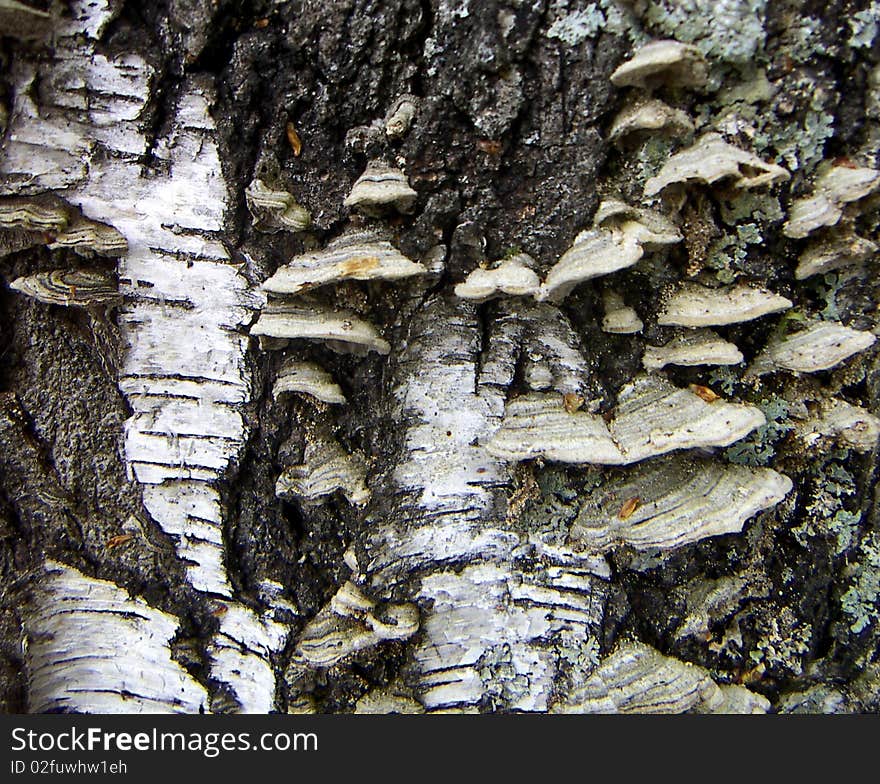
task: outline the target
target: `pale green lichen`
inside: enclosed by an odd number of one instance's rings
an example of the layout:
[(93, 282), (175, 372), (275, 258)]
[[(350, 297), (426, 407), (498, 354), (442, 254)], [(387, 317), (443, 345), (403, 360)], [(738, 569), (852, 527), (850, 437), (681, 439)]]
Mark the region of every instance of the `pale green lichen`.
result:
[(732, 463), (751, 466), (768, 466), (776, 454), (776, 446), (794, 426), (789, 419), (789, 404), (779, 396), (771, 395), (756, 403), (766, 417), (766, 423), (751, 433), (748, 437), (737, 442), (725, 451), (725, 457)]
[(581, 634), (569, 629), (561, 631), (553, 643), (559, 662), (562, 666), (569, 681), (576, 683), (581, 682), (598, 664), (600, 660), (600, 645), (598, 639), (591, 635), (584, 638)]
[(611, 0), (601, 0), (597, 3), (590, 3), (584, 7), (569, 11), (566, 0), (558, 0), (551, 4), (550, 10), (555, 17), (546, 34), (548, 38), (555, 39), (568, 46), (576, 46), (585, 40), (596, 37), (597, 33), (604, 32), (627, 36), (633, 41), (641, 43), (645, 38), (629, 11)]
[(720, 202), (720, 216), (727, 225), (733, 226), (745, 219), (751, 219), (757, 221), (762, 225), (769, 225), (781, 222), (787, 216), (778, 197), (770, 192), (744, 191), (735, 198)]
[(586, 468), (575, 481), (563, 467), (547, 467), (534, 473), (537, 485), (538, 497), (528, 501), (521, 514), (509, 522), (515, 530), (525, 530), (537, 533), (549, 541), (564, 542), (567, 538), (570, 527), (579, 510), (579, 495), (584, 492), (588, 493), (602, 484), (602, 474), (600, 469), (591, 466)]
[(880, 3), (875, 0), (867, 9), (853, 14), (849, 20), (851, 34), (848, 43), (851, 48), (870, 48), (873, 44), (880, 27)]
[(504, 705), (510, 705), (528, 694), (530, 685), (528, 677), (519, 671), (514, 663), (511, 649), (508, 644), (488, 648), (475, 665), (483, 686), (482, 690), (487, 703), (484, 707), (493, 711)]
[(832, 95), (805, 75), (790, 81), (789, 88), (810, 96), (809, 104), (805, 107), (802, 123), (790, 117), (781, 122), (773, 112), (767, 112), (768, 117), (754, 138), (755, 149), (764, 153), (775, 151), (777, 161), (792, 171), (799, 170), (809, 173), (824, 158), (826, 141), (834, 135), (835, 116), (829, 108)]
[(749, 246), (761, 246), (765, 240), (761, 227), (756, 223), (750, 222), (741, 224), (735, 226), (735, 233), (726, 233), (714, 240), (710, 245), (707, 252), (706, 264), (708, 268), (717, 270), (716, 277), (721, 283), (728, 284), (735, 280), (737, 271), (743, 267), (749, 255)]
[(849, 550), (857, 539), (862, 516), (860, 511), (854, 511), (846, 507), (851, 506), (859, 493), (854, 475), (845, 467), (851, 453), (847, 450), (832, 450), (820, 461), (811, 465), (813, 482), (804, 507), (804, 522), (792, 530), (795, 540), (804, 547), (810, 547), (813, 537), (828, 538), (833, 545), (832, 554), (838, 556)]
[(647, 136), (643, 144), (638, 147), (631, 159), (631, 163), (636, 169), (635, 176), (639, 182), (645, 182), (652, 177), (656, 176), (662, 167), (674, 152), (676, 147), (674, 140), (659, 134)]
[(838, 306), (838, 294), (843, 284), (842, 276), (835, 273), (828, 273), (820, 277), (816, 276), (811, 280), (809, 285), (815, 290), (823, 304), (819, 314), (823, 320), (838, 322), (842, 319)]
[(735, 64), (747, 64), (761, 57), (765, 39), (764, 20), (767, 0), (654, 0), (648, 4), (644, 17), (646, 22), (664, 35), (679, 41), (696, 45), (708, 58)]
[(788, 45), (785, 50), (788, 56), (796, 63), (809, 63), (816, 55), (817, 51), (821, 51), (823, 44), (821, 38), (823, 22), (813, 17), (807, 16), (798, 19), (788, 31)]
[(851, 621), (849, 627), (856, 635), (880, 620), (880, 534), (873, 532), (863, 540), (858, 549), (858, 555), (855, 567), (856, 572), (849, 587), (840, 599), (842, 611)]
[(838, 691), (825, 684), (818, 684), (805, 691), (787, 694), (781, 699), (777, 707), (780, 714), (833, 714), (845, 712), (846, 704), (844, 696)]
[(574, 46), (589, 38), (594, 37), (598, 31), (606, 25), (606, 17), (597, 5), (591, 4), (582, 9), (574, 11), (557, 19), (549, 28), (547, 32), (547, 37), (557, 39), (570, 46)]
[(718, 366), (710, 370), (707, 375), (707, 380), (710, 387), (717, 392), (720, 391), (725, 396), (729, 397), (733, 395), (736, 386), (740, 380), (739, 374), (729, 366)]
[(755, 646), (749, 653), (749, 659), (756, 665), (762, 665), (768, 670), (796, 675), (802, 675), (804, 661), (810, 651), (810, 642), (812, 638), (812, 628), (807, 624), (798, 621), (792, 610), (784, 606), (776, 616), (764, 618), (760, 636)]

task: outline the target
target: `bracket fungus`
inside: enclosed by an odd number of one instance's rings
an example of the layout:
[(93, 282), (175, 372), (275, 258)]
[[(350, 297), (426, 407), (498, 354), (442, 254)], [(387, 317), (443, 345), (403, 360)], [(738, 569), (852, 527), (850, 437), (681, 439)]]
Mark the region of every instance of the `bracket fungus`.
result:
[(306, 445), (303, 464), (286, 467), (277, 480), (275, 492), (278, 497), (295, 497), (309, 503), (320, 503), (323, 498), (340, 490), (351, 505), (360, 506), (369, 501), (370, 493), (365, 483), (366, 475), (366, 464), (362, 456), (357, 453), (350, 455), (333, 439), (328, 438), (309, 441)]
[(644, 326), (642, 321), (634, 309), (626, 304), (620, 294), (610, 289), (605, 289), (602, 294), (604, 313), (601, 328), (604, 332), (612, 334), (629, 334), (641, 332)]
[(783, 233), (790, 238), (802, 238), (807, 236), (818, 228), (835, 225), (841, 218), (845, 205), (858, 201), (880, 189), (880, 171), (872, 169), (842, 165), (828, 167), (816, 180), (814, 194), (810, 197), (795, 200), (791, 205), (788, 220), (783, 227)]
[(744, 284), (738, 284), (717, 288), (710, 288), (694, 283), (685, 283), (670, 297), (658, 318), (658, 325), (693, 327), (720, 326), (748, 321), (791, 308), (793, 304), (791, 300), (764, 289)]
[(80, 214), (74, 214), (68, 226), (56, 235), (53, 241), (47, 245), (51, 249), (66, 248), (71, 249), (82, 255), (96, 254), (101, 256), (116, 257), (123, 255), (128, 251), (128, 244), (124, 236), (114, 227), (104, 223), (86, 218)]
[(384, 355), (390, 353), (390, 344), (381, 337), (372, 325), (348, 311), (337, 311), (326, 309), (315, 309), (289, 304), (269, 304), (262, 310), (258, 319), (249, 332), (254, 335), (286, 339), (305, 339), (326, 341), (329, 347), (341, 351), (372, 350)]
[(372, 280), (376, 279), (397, 280), (428, 273), (424, 266), (407, 258), (389, 242), (380, 239), (372, 232), (357, 232), (344, 235), (329, 243), (324, 249), (299, 255), (281, 267), (261, 286), (264, 290), (274, 294), (296, 295), (309, 289), (345, 280)]
[(664, 345), (659, 347), (647, 345), (643, 357), (643, 366), (648, 370), (660, 370), (668, 364), (683, 366), (716, 365), (736, 365), (743, 361), (743, 355), (735, 344), (723, 339), (712, 330), (701, 329), (680, 335)]
[(12, 230), (28, 232), (55, 233), (62, 231), (68, 224), (71, 207), (60, 198), (52, 194), (44, 194), (39, 196), (29, 197), (0, 197), (0, 231), (6, 232)]
[(245, 194), (247, 206), (253, 218), (253, 225), (257, 230), (269, 233), (280, 231), (300, 232), (308, 228), (311, 222), (311, 217), (308, 211), (297, 203), (293, 195), (284, 190), (271, 188), (261, 179), (255, 178), (246, 189)]
[(649, 89), (659, 85), (678, 87), (700, 88), (705, 86), (708, 76), (708, 66), (700, 50), (694, 46), (671, 40), (656, 40), (648, 43), (638, 49), (631, 58), (618, 67), (610, 77), (612, 84), (617, 87), (640, 87)]
[(413, 604), (378, 604), (365, 595), (355, 584), (349, 581), (340, 588), (330, 601), (305, 627), (296, 642), (292, 660), (293, 664), (315, 669), (326, 669), (359, 652), (376, 646), (386, 641), (402, 641), (412, 636), (419, 628), (419, 616), (417, 607)]
[(694, 145), (683, 150), (670, 157), (657, 175), (647, 180), (644, 191), (646, 197), (654, 196), (672, 186), (682, 186), (693, 183), (710, 185), (729, 178), (735, 188), (747, 190), (788, 180), (791, 174), (783, 167), (764, 161), (753, 154), (727, 143), (719, 134), (711, 132), (703, 135)]
[(295, 393), (308, 395), (320, 401), (330, 404), (345, 404), (346, 400), (339, 385), (335, 383), (331, 375), (321, 367), (311, 362), (301, 361), (289, 357), (282, 365), (276, 378), (272, 391), (273, 398), (278, 399), (282, 394)]
[(568, 411), (560, 394), (532, 393), (508, 401), (500, 427), (484, 446), (490, 454), (508, 461), (523, 461), (540, 457), (557, 462), (579, 464), (625, 465), (676, 450), (729, 445), (765, 423), (764, 415), (755, 406), (727, 402), (719, 399), (710, 403), (689, 389), (680, 389), (654, 374), (642, 374), (620, 391), (617, 407), (609, 424), (601, 415), (578, 410)]
[(800, 428), (803, 439), (808, 446), (813, 446), (815, 442), (824, 437), (833, 439), (856, 451), (865, 452), (875, 449), (880, 435), (880, 419), (863, 408), (838, 399), (822, 401), (816, 414), (805, 422)]
[(412, 124), (418, 111), (420, 101), (417, 97), (410, 94), (404, 94), (397, 98), (386, 115), (384, 123), (385, 133), (389, 139), (400, 139), (404, 137)]
[(602, 229), (587, 229), (577, 235), (573, 244), (561, 257), (548, 273), (536, 296), (538, 300), (562, 301), (579, 283), (632, 266), (640, 260), (644, 250), (631, 234), (615, 233)]
[(503, 260), (490, 269), (479, 268), (472, 271), (463, 282), (455, 286), (455, 295), (461, 298), (478, 302), (483, 302), (502, 295), (515, 296), (533, 296), (539, 291), (540, 279), (533, 269), (535, 262), (528, 254), (520, 253)]
[(403, 171), (380, 162), (370, 162), (365, 171), (355, 182), (349, 194), (344, 201), (344, 206), (353, 207), (368, 215), (379, 217), (387, 210), (393, 208), (404, 213), (412, 211), (417, 194), (411, 187)]
[(677, 226), (669, 218), (655, 210), (632, 206), (614, 198), (601, 202), (594, 218), (594, 226), (619, 230), (626, 235), (630, 236), (646, 250), (653, 250), (664, 246), (677, 244), (682, 241), (683, 237)]
[[(778, 504), (792, 489), (791, 479), (771, 469), (731, 465), (710, 459), (674, 456), (647, 461), (636, 468), (619, 470), (586, 500), (572, 526), (570, 533), (571, 541), (592, 551), (605, 552), (617, 546), (626, 545), (639, 549), (657, 548), (667, 550), (693, 543), (708, 537), (740, 532), (745, 522), (759, 512)], [(621, 499), (638, 499), (638, 503), (629, 514), (622, 514)]]
[(127, 252), (128, 244), (124, 236), (113, 226), (88, 218), (77, 208), (54, 194), (44, 194), (33, 197), (10, 197), (0, 198), (0, 255), (45, 243), (50, 249), (69, 248), (82, 255), (94, 254), (111, 257), (121, 256)]
[(680, 109), (674, 109), (659, 99), (648, 99), (625, 106), (615, 117), (608, 132), (610, 140), (617, 142), (635, 133), (657, 131), (667, 132), (669, 135), (686, 136), (693, 133), (694, 125), (688, 115)]
[(842, 268), (864, 264), (876, 255), (880, 248), (875, 242), (858, 236), (850, 231), (838, 236), (818, 238), (810, 243), (800, 255), (795, 273), (795, 279), (802, 280), (817, 274), (822, 274)]
[(871, 332), (852, 329), (839, 323), (822, 321), (814, 323), (799, 332), (773, 338), (755, 359), (749, 370), (750, 375), (761, 375), (778, 370), (785, 370), (797, 373), (812, 373), (831, 369), (852, 356), (871, 347), (877, 339)]
[(666, 656), (640, 642), (623, 642), (616, 650), (603, 660), (586, 681), (553, 707), (553, 713), (624, 713), (673, 714), (689, 712), (698, 713), (767, 713), (771, 705), (766, 698), (738, 685), (718, 686), (704, 668)]
[(614, 199), (601, 203), (594, 218), (594, 227), (580, 232), (572, 245), (549, 271), (536, 297), (539, 301), (548, 300), (558, 302), (565, 298), (579, 283), (633, 266), (641, 259), (645, 251), (679, 242), (683, 239), (676, 226), (667, 218), (656, 211), (631, 206)]
[(19, 278), (9, 284), (12, 289), (46, 304), (69, 306), (117, 305), (122, 299), (114, 276), (93, 270), (56, 270)]

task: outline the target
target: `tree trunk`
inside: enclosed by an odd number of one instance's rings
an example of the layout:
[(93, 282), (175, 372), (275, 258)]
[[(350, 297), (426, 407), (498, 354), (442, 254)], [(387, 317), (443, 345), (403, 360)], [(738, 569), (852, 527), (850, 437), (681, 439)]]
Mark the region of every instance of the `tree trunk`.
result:
[[(875, 4), (678, 0), (631, 2), (207, 2), (0, 2), (4, 27), (0, 167), (1, 320), (0, 512), (3, 601), (0, 691), (7, 712), (766, 711), (876, 711), (880, 549), (875, 495), (878, 390), (876, 285), (866, 263), (876, 253), (880, 27)], [(470, 298), (460, 285), (474, 269), (502, 259), (531, 266), (540, 288)], [(692, 359), (708, 334), (670, 316), (679, 295), (698, 289), (715, 298), (700, 318), (735, 357), (727, 365)], [(616, 70), (654, 39), (692, 45), (647, 75)], [(396, 205), (346, 198), (368, 165), (383, 194), (400, 188)], [(786, 338), (817, 325), (842, 330), (788, 360)], [(712, 131), (733, 146), (689, 164), (673, 156), (705, 142)], [(765, 310), (759, 316), (718, 297), (743, 285)], [(340, 267), (321, 261), (341, 240), (354, 247)], [(392, 275), (386, 240), (411, 260)], [(285, 294), (266, 280), (300, 275)], [(847, 172), (867, 184), (833, 190)]]

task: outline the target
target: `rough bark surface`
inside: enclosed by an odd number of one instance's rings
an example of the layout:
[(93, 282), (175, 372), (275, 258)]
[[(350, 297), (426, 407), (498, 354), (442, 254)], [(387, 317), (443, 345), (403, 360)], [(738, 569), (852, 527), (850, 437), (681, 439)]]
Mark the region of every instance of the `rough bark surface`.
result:
[[(880, 414), (880, 368), (874, 348), (820, 374), (747, 375), (748, 364), (789, 325), (819, 319), (876, 332), (877, 285), (870, 262), (799, 281), (794, 273), (807, 242), (785, 236), (791, 201), (811, 195), (824, 166), (880, 166), (880, 12), (876, 3), (668, 0), (617, 2), (420, 0), (53, 2), (34, 6), (49, 16), (0, 9), (0, 197), (54, 195), (124, 234), (129, 250), (110, 260), (31, 242), (0, 257), (0, 704), (5, 711), (530, 711), (639, 710), (869, 712), (879, 709), (880, 553), (875, 442), (811, 425), (836, 400)], [(717, 328), (746, 358), (734, 368), (668, 366), (658, 373), (676, 385), (758, 407), (767, 423), (736, 443), (700, 451), (701, 459), (773, 469), (791, 478), (794, 490), (728, 533), (672, 548), (587, 548), (575, 540), (590, 501), (625, 479), (638, 488), (639, 469), (503, 460), (488, 447), (510, 401), (530, 391), (558, 395), (560, 404), (612, 422), (645, 351), (682, 332), (656, 323), (662, 302), (681, 282), (758, 284), (792, 300), (792, 311)], [(654, 201), (676, 220), (684, 242), (648, 253), (634, 266), (581, 284), (559, 303), (508, 297), (475, 304), (455, 296), (454, 289), (479, 264), (527, 252), (542, 279), (609, 197), (642, 204), (644, 184), (676, 152), (707, 130), (786, 168), (792, 178), (769, 189), (691, 187), (682, 203)], [(259, 285), (294, 256), (361, 227), (376, 227), (429, 274), (397, 281), (339, 281), (298, 298), (307, 308), (344, 308), (376, 326), (390, 353), (343, 351), (334, 342), (256, 338), (249, 332), (270, 297)], [(637, 89), (613, 87), (610, 74), (640, 46), (656, 38), (696, 45), (710, 66), (702, 91), (659, 85), (656, 93), (695, 122), (696, 134), (681, 129), (608, 141), (617, 114), (645, 97)], [(83, 308), (44, 304), (8, 286), (23, 275), (82, 265), (117, 274), (121, 305)], [(343, 455), (364, 455), (367, 502), (340, 491), (316, 498), (275, 495), (284, 469), (304, 465), (328, 442)], [(401, 169), (417, 193), (412, 211), (365, 218), (342, 202), (373, 159)], [(312, 214), (308, 231), (265, 233), (254, 227), (244, 191), (256, 177), (287, 191)], [(330, 405), (304, 395), (271, 393), (282, 362), (290, 357), (319, 365), (340, 385), (347, 403)], [(645, 321), (639, 334), (611, 334), (601, 329), (608, 286)], [(877, 205), (869, 199), (826, 233), (879, 240)], [(415, 96), (412, 124), (400, 137), (385, 134), (384, 119), (404, 95)], [(614, 498), (617, 525), (634, 513), (643, 498)], [(415, 634), (399, 632), (409, 605), (419, 610)]]

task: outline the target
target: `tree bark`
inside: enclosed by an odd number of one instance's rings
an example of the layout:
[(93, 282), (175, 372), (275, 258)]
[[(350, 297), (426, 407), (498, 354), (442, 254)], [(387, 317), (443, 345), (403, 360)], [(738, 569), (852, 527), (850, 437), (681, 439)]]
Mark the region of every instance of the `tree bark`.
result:
[[(115, 276), (120, 303), (66, 307), (0, 290), (0, 557), (3, 598), (0, 688), (4, 710), (106, 712), (689, 711), (876, 711), (880, 566), (876, 482), (877, 360), (872, 348), (825, 372), (748, 374), (752, 360), (795, 324), (819, 320), (875, 332), (877, 286), (864, 262), (801, 280), (794, 271), (815, 238), (877, 240), (877, 204), (858, 199), (808, 241), (785, 234), (793, 203), (812, 194), (827, 168), (878, 168), (880, 20), (872, 3), (728, 2), (463, 2), (400, 0), (316, 2), (54, 2), (28, 11), (0, 2), (4, 21), (0, 193), (4, 205), (59, 196), (68, 212), (114, 227), (127, 241), (119, 258), (64, 246), (51, 231), (5, 227), (0, 270), (7, 283), (51, 269), (86, 268)], [(686, 331), (657, 324), (672, 292), (693, 284), (762, 286), (791, 300), (792, 310), (715, 328), (745, 355), (733, 368), (671, 365), (650, 374), (662, 387), (633, 420), (651, 422), (672, 394), (705, 412), (719, 399), (759, 412), (765, 424), (733, 443), (692, 422), (670, 424), (668, 450), (651, 431), (649, 459), (565, 462), (536, 452), (511, 460), (490, 445), (520, 399), (552, 399), (575, 421), (610, 429), (620, 450), (628, 390), (644, 376), (642, 353)], [(649, 207), (670, 217), (683, 242), (640, 246), (638, 264), (581, 283), (565, 298), (502, 297), (475, 304), (454, 291), (475, 267), (524, 251), (545, 277), (609, 198)], [(701, 529), (668, 546), (586, 545), (577, 535), (600, 498), (619, 528), (651, 497), (648, 464), (690, 489), (710, 466), (720, 476), (733, 463), (750, 467), (739, 476), (774, 477), (776, 495), (711, 527), (712, 508), (700, 507)], [(379, 232), (426, 272), (403, 280), (340, 280), (285, 299), (260, 285), (289, 259), (362, 229)], [(787, 182), (757, 189), (689, 182), (679, 198), (646, 199), (644, 185), (675, 154), (709, 131), (790, 173)], [(390, 353), (353, 351), (338, 341), (258, 338), (251, 328), (279, 300), (323, 313), (337, 307), (375, 327)], [(660, 38), (694, 45), (707, 62), (708, 84), (695, 90), (659, 80), (650, 91), (612, 84), (611, 73), (644, 44)], [(401, 169), (417, 194), (412, 210), (364, 215), (342, 203), (370, 161)], [(290, 195), (312, 215), (306, 232), (255, 220), (246, 193), (256, 178)], [(290, 359), (320, 366), (342, 390), (344, 405), (271, 390)], [(650, 98), (661, 98), (696, 127), (648, 130), (610, 141), (617, 117)], [(639, 314), (644, 330), (620, 335), (602, 329), (609, 288)], [(384, 130), (402, 96), (414, 107), (401, 134)], [(855, 407), (858, 431), (828, 424), (837, 403)], [(291, 492), (275, 493), (281, 475), (294, 477)], [(314, 490), (325, 479), (341, 490)]]

